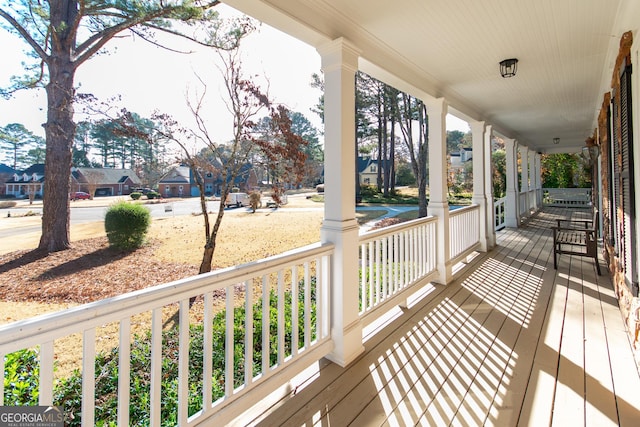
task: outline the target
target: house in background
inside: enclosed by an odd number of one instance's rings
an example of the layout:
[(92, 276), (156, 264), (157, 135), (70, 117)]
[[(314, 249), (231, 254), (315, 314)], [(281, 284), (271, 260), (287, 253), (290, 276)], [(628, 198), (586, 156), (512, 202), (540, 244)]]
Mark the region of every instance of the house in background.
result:
[(71, 177), (71, 191), (83, 191), (95, 196), (104, 196), (129, 195), (133, 189), (140, 187), (142, 185), (142, 181), (133, 170), (129, 169), (93, 168), (72, 168)]
[(5, 196), (13, 196), (17, 198), (22, 198), (27, 197), (30, 193), (34, 192), (36, 196), (42, 197), (44, 186), (44, 164), (35, 164), (23, 171), (15, 171), (9, 179), (5, 183)]
[[(374, 159), (370, 156), (359, 156), (357, 159), (357, 167), (359, 178), (360, 185), (370, 185), (374, 186), (377, 185), (378, 174), (378, 170), (380, 166), (377, 159)], [(382, 180), (384, 179), (385, 167), (383, 167), (381, 171)], [(382, 163), (388, 163), (388, 159), (387, 161)]]
[[(160, 180), (158, 184), (158, 191), (164, 198), (175, 197), (200, 197), (200, 190), (190, 167), (183, 165), (172, 167)], [(241, 169), (232, 186), (237, 187), (242, 191), (248, 192), (258, 187), (258, 181), (253, 167), (249, 164), (245, 164)], [(205, 191), (205, 196), (209, 197), (219, 195), (221, 191), (223, 180), (220, 172), (202, 171), (202, 178), (204, 182)]]
[(172, 168), (159, 180), (158, 187), (158, 191), (164, 198), (175, 197), (191, 197), (191, 181), (192, 183), (191, 171), (188, 166), (180, 165)]
[(450, 155), (450, 160), (451, 164), (450, 165), (453, 172), (463, 171), (465, 164), (472, 161), (473, 155), (472, 148), (460, 148), (459, 152), (452, 152)]
[[(0, 164), (0, 182), (4, 183), (11, 179), (16, 172), (14, 169), (4, 164)], [(6, 194), (6, 186), (2, 185), (0, 185), (0, 197), (5, 196)]]

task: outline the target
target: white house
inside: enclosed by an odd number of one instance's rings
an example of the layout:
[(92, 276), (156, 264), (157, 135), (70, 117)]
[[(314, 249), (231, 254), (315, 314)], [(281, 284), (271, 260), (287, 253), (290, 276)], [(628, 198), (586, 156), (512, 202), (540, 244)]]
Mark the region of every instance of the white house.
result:
[(4, 183), (5, 189), (5, 194), (9, 196), (13, 196), (17, 198), (21, 198), (28, 197), (31, 192), (42, 198), (44, 186), (44, 164), (35, 164), (23, 171), (15, 172), (11, 178)]

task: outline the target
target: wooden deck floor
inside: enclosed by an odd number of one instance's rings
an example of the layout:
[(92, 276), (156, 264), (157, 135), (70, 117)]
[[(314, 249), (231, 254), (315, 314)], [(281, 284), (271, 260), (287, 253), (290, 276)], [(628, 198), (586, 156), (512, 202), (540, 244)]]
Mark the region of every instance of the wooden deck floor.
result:
[(383, 332), (371, 334), (365, 344), (366, 352), (357, 362), (346, 368), (324, 362), (294, 386), (289, 396), (249, 423), (258, 425), (381, 426), (427, 425), (432, 426), (518, 426), (579, 426), (640, 426), (640, 381), (606, 267), (601, 259), (602, 276), (597, 276), (592, 259), (562, 255), (557, 270), (553, 268), (551, 227), (555, 218), (580, 214), (580, 210), (553, 208), (537, 214), (521, 229), (507, 229), (498, 233), (498, 247), (473, 259), (474, 265), (448, 286), (437, 286), (425, 297), (388, 322)]

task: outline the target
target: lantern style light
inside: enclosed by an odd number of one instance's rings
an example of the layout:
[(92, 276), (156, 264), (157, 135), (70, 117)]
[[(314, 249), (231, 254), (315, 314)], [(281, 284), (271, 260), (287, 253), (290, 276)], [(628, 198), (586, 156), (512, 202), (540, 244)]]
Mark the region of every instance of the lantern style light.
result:
[(559, 144), (560, 140), (560, 138), (556, 137), (554, 139), (553, 137), (553, 142), (555, 145)]
[(500, 62), (500, 73), (503, 78), (507, 78), (515, 76), (517, 68), (518, 59), (514, 58), (506, 59)]

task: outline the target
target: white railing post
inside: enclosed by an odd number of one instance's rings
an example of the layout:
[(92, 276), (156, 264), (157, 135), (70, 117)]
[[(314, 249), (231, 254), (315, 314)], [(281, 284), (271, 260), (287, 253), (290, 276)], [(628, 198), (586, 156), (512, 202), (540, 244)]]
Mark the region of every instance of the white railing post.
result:
[(470, 123), (472, 134), (472, 145), (474, 154), (472, 159), (473, 173), (473, 190), (472, 203), (479, 205), (479, 236), (480, 250), (486, 252), (489, 247), (487, 235), (488, 223), (486, 219), (487, 215), (487, 199), (485, 196), (485, 180), (491, 179), (490, 173), (485, 170), (484, 152), (485, 136), (485, 125), (483, 121)]
[(519, 205), (520, 207), (517, 168), (517, 158), (516, 141), (513, 139), (505, 138), (506, 164), (506, 193), (505, 216), (505, 227), (518, 227), (520, 222), (519, 217)]
[(324, 104), (325, 134), (325, 216), (321, 230), (322, 243), (331, 242), (336, 246), (331, 269), (331, 312), (330, 327), (335, 349), (326, 357), (341, 366), (346, 366), (364, 351), (362, 340), (362, 327), (359, 316), (358, 257), (358, 243), (359, 227), (355, 218), (355, 188), (354, 184), (355, 170), (355, 74), (357, 70), (359, 51), (343, 38), (332, 41), (318, 49), (321, 56), (325, 82)]
[(429, 187), (430, 193), (428, 207), (428, 214), (438, 218), (437, 225), (437, 269), (439, 274), (438, 283), (447, 284), (452, 278), (452, 266), (450, 258), (449, 223), (449, 208), (447, 200), (447, 178), (446, 141), (446, 116), (448, 108), (444, 98), (439, 98), (426, 101), (429, 124)]
[(494, 237), (495, 235), (495, 231), (503, 229), (505, 226), (505, 202), (507, 198), (503, 197), (494, 202), (494, 221), (493, 226), (494, 224)]

